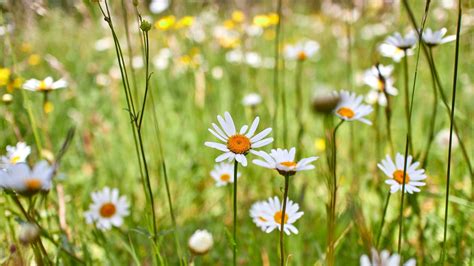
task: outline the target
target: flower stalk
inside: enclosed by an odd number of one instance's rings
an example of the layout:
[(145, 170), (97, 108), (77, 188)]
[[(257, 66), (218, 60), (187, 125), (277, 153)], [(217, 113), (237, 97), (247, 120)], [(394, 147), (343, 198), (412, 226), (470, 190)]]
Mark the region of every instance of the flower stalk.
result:
[(281, 221), (280, 226), (281, 224), (280, 233), (280, 266), (284, 266), (285, 257), (284, 252), (284, 228), (286, 213), (286, 208), (288, 196), (289, 184), (289, 180), (290, 174), (286, 173), (284, 177), (285, 179), (285, 183), (283, 199), (282, 213), (281, 217)]

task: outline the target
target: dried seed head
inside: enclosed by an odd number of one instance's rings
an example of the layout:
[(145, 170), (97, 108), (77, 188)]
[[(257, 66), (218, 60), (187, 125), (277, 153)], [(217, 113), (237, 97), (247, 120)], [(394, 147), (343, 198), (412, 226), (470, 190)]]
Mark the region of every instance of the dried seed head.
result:
[(37, 225), (36, 225), (32, 223), (23, 223), (21, 226), (19, 234), (19, 239), (21, 243), (26, 245), (34, 242), (38, 239), (40, 234), (40, 230)]
[(328, 91), (325, 91), (321, 92), (317, 92), (313, 98), (312, 102), (312, 106), (314, 111), (320, 113), (328, 114), (332, 112), (336, 107), (338, 104), (340, 100), (340, 96), (337, 94), (333, 92)]

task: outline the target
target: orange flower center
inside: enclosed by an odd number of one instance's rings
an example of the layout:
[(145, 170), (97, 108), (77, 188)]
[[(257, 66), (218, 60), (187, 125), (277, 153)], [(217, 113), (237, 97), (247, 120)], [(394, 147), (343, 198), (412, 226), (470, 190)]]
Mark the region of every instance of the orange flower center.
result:
[(249, 138), (244, 135), (238, 134), (237, 134), (230, 137), (229, 138), (227, 142), (227, 148), (231, 151), (236, 154), (245, 154), (249, 151), (251, 147), (251, 143)]
[(221, 181), (228, 182), (231, 178), (229, 174), (224, 174), (220, 176)]
[(302, 61), (306, 59), (307, 57), (306, 53), (304, 51), (300, 51), (297, 56), (298, 60), (301, 60)]
[[(393, 172), (393, 177), (399, 184), (403, 184), (404, 172), (403, 170), (397, 170)], [(405, 184), (407, 184), (409, 182), (410, 178), (408, 174), (406, 174), (405, 179)]]
[(116, 208), (114, 204), (109, 202), (104, 204), (103, 204), (99, 211), (101, 216), (107, 218), (109, 218), (113, 216), (116, 212)]
[(346, 118), (347, 118), (351, 119), (350, 118), (354, 117), (354, 111), (351, 109), (346, 107), (342, 107), (337, 110), (337, 112), (338, 114)]
[[(274, 219), (276, 223), (281, 224), (282, 216), (282, 211), (279, 211), (274, 214)], [(284, 224), (286, 224), (288, 220), (288, 216), (286, 212), (285, 215), (284, 220)]]
[(25, 181), (26, 190), (27, 189), (29, 191), (37, 191), (41, 189), (42, 183), (40, 179), (36, 178), (30, 178)]
[(296, 167), (297, 163), (292, 161), (285, 161), (287, 162), (283, 162), (279, 163), (279, 164), (284, 166), (290, 168)]

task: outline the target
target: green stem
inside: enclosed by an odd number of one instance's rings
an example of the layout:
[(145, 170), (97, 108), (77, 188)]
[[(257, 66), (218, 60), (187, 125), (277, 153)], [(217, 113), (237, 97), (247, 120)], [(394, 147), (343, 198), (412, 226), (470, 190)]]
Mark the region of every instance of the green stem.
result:
[[(405, 103), (405, 108), (406, 120), (408, 131), (408, 137), (410, 142), (412, 143), (412, 137), (410, 110), (410, 104), (409, 85), (408, 64), (408, 57), (407, 50), (404, 50), (404, 56), (403, 60), (404, 64), (404, 81), (405, 99), (404, 97)], [(413, 154), (412, 147), (410, 147), (410, 153)]]
[(233, 265), (236, 266), (237, 264), (237, 177), (238, 163), (236, 159), (234, 162), (234, 176), (233, 189), (234, 187), (233, 196)]
[(385, 201), (385, 202), (383, 210), (382, 218), (380, 227), (378, 232), (376, 244), (376, 247), (378, 250), (381, 237), (383, 230), (384, 225), (387, 211), (389, 202), (390, 200), (391, 194), (389, 190)]
[(276, 36), (274, 42), (274, 62), (275, 62), (273, 74), (274, 100), (275, 104), (273, 116), (273, 125), (274, 131), (273, 131), (275, 142), (275, 146), (278, 139), (277, 135), (278, 133), (278, 104), (279, 100), (278, 99), (280, 95), (279, 82), (279, 76), (280, 54), (280, 35), (281, 31), (282, 9), (282, 0), (278, 0), (277, 6), (277, 10), (276, 12), (278, 16), (278, 20), (275, 31)]
[(450, 180), (452, 145), (453, 134), (454, 124), (455, 104), (456, 96), (457, 80), (458, 68), (459, 52), (460, 32), (461, 25), (462, 13), (461, 1), (459, 0), (458, 5), (458, 16), (456, 38), (455, 60), (454, 64), (453, 85), (452, 95), (451, 112), (450, 134), (449, 141), (448, 155), (447, 174), (446, 194), (445, 203), (445, 208), (443, 238), (443, 246), (441, 258), (441, 262), (443, 265), (445, 261), (446, 251), (447, 228), (448, 220), (448, 215), (450, 184)]
[(295, 110), (295, 115), (297, 119), (298, 123), (297, 146), (297, 151), (296, 158), (299, 159), (301, 155), (301, 151), (303, 150), (302, 143), (302, 138), (304, 133), (304, 129), (302, 116), (303, 114), (302, 110), (303, 102), (303, 94), (301, 82), (302, 78), (303, 66), (303, 62), (302, 60), (298, 60), (297, 64), (295, 82), (296, 99)]
[(280, 266), (284, 266), (285, 257), (284, 254), (284, 224), (286, 223), (285, 219), (286, 213), (286, 208), (288, 195), (289, 185), (289, 174), (285, 174), (285, 184), (283, 200), (282, 212), (280, 226)]

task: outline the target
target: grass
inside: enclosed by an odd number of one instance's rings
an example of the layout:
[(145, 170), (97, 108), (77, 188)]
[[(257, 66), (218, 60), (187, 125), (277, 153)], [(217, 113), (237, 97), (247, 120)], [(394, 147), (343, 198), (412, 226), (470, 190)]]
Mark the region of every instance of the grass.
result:
[[(379, 57), (375, 48), (389, 34), (411, 28), (410, 21), (404, 9), (396, 7), (385, 11), (370, 9), (352, 25), (351, 65), (354, 84), (349, 79), (345, 23), (321, 12), (306, 12), (303, 4), (293, 7), (283, 6), (282, 46), (304, 39), (315, 39), (322, 46), (316, 57), (304, 62), (301, 75), (302, 96), (294, 92), (297, 63), (285, 60), (279, 72), (279, 89), (285, 92), (288, 122), (285, 134), (281, 105), (275, 118), (274, 72), (272, 68), (254, 68), (244, 64), (232, 64), (225, 60), (227, 49), (219, 47), (212, 35), (212, 25), (206, 26), (207, 40), (197, 44), (185, 36), (186, 29), (164, 31), (153, 28), (149, 33), (151, 64), (161, 48), (170, 47), (174, 54), (167, 70), (151, 66), (150, 93), (143, 114), (142, 134), (155, 206), (157, 230), (156, 247), (150, 239), (152, 215), (143, 186), (120, 76), (113, 46), (103, 52), (93, 49), (97, 40), (111, 37), (96, 4), (86, 4), (85, 10), (68, 13), (58, 8), (50, 8), (46, 16), (33, 16), (34, 23), (20, 22), (9, 37), (1, 36), (1, 67), (15, 68), (15, 73), (23, 78), (69, 77), (70, 87), (49, 94), (55, 110), (46, 117), (42, 111), (42, 96), (32, 92), (15, 90), (13, 104), (0, 106), (0, 146), (13, 145), (19, 140), (7, 118), (13, 119), (22, 139), (32, 146), (31, 163), (59, 150), (70, 128), (76, 127), (75, 138), (62, 160), (53, 188), (48, 195), (37, 199), (37, 220), (62, 248), (72, 252), (86, 264), (158, 264), (179, 265), (178, 242), (188, 260), (187, 239), (197, 229), (206, 229), (214, 235), (214, 246), (209, 253), (196, 259), (196, 265), (229, 265), (232, 259), (232, 202), (230, 186), (216, 188), (210, 175), (217, 152), (204, 146), (204, 142), (214, 138), (207, 130), (217, 115), (229, 110), (238, 124), (251, 123), (255, 114), (261, 117), (260, 129), (276, 125), (276, 142), (281, 148), (287, 133), (288, 147), (301, 146), (301, 157), (320, 156), (315, 170), (299, 173), (290, 181), (289, 198), (299, 203), (304, 215), (295, 225), (301, 233), (284, 237), (289, 265), (324, 265), (327, 245), (327, 175), (325, 151), (315, 149), (314, 140), (324, 137), (323, 115), (312, 113), (310, 100), (315, 89), (325, 86), (338, 90), (351, 87), (360, 95), (370, 90), (358, 81), (361, 72), (377, 62), (393, 64), (390, 59)], [(336, 265), (357, 264), (362, 254), (367, 254), (377, 240), (388, 188), (383, 173), (375, 167), (381, 159), (373, 147), (375, 131), (382, 136), (382, 156), (389, 153), (383, 111), (380, 109), (379, 123), (371, 127), (358, 122), (344, 123), (337, 133), (337, 178)], [(421, 266), (437, 263), (442, 251), (447, 151), (433, 143), (427, 165), (427, 185), (416, 195), (405, 195), (402, 256), (406, 259), (414, 257)], [(249, 167), (238, 167), (241, 174), (238, 192), (238, 263), (249, 265), (277, 265), (280, 259), (278, 233), (265, 234), (254, 225), (248, 214), (249, 207), (256, 201), (283, 194), (284, 180), (275, 173), (249, 163)], [(446, 261), (450, 265), (471, 265), (474, 231), (469, 224), (474, 210), (472, 184), (460, 147), (452, 150), (451, 185)], [(461, 31), (455, 118), (468, 151), (472, 157), (473, 82), (469, 73), (473, 72), (472, 25), (466, 24)], [(105, 186), (116, 187), (131, 201), (131, 212), (123, 226), (106, 232), (101, 232), (85, 222), (83, 215), (90, 203), (90, 193)], [(421, 53), (412, 114), (413, 149), (416, 156), (424, 151), (429, 131), (433, 94), (428, 60)], [(25, 219), (5, 192), (0, 192), (0, 260), (8, 258), (10, 245), (16, 244), (25, 260), (33, 260), (33, 250), (18, 243), (19, 220)], [(392, 121), (391, 130), (395, 151), (403, 152), (407, 130), (403, 98), (403, 65), (395, 64), (394, 75), (400, 94), (392, 99)], [(401, 193), (391, 195), (379, 246), (392, 252), (396, 251)], [(433, 52), (445, 95), (451, 95), (455, 43), (449, 43), (436, 48)], [(245, 39), (245, 49), (270, 58), (274, 58), (274, 26), (270, 26), (261, 36)], [(446, 26), (450, 35), (456, 31), (456, 9), (445, 10), (446, 18), (440, 22), (434, 13), (439, 3), (433, 3), (425, 26), (437, 29)], [(43, 235), (42, 239), (51, 261), (69, 265), (78, 263)], [(132, 49), (135, 56), (141, 56), (142, 46), (135, 15), (131, 11), (128, 16)], [(135, 102), (142, 106), (146, 73), (144, 68), (135, 69), (137, 86), (130, 88)], [(128, 56), (119, 2), (112, 4), (115, 25), (124, 53)], [(249, 92), (259, 92), (264, 102), (254, 110), (241, 105), (242, 97)], [(449, 117), (440, 102), (434, 132), (449, 127)], [(179, 18), (185, 15), (196, 16), (210, 9), (190, 5), (173, 13)], [(176, 221), (176, 236), (169, 209), (164, 177), (164, 159)], [(368, 27), (377, 23), (384, 24), (387, 32), (369, 40), (364, 34)], [(275, 11), (273, 5), (265, 4), (248, 11), (246, 21), (250, 23), (253, 15)], [(60, 230), (58, 206), (62, 199), (65, 204), (68, 230)], [(231, 11), (222, 9), (215, 23), (220, 25), (231, 16)], [(30, 100), (36, 125), (34, 129), (24, 106)], [(413, 4), (416, 17), (420, 20), (424, 9), (424, 2)], [(14, 13), (2, 12), (3, 21), (9, 23), (19, 18)], [(214, 78), (211, 71), (217, 66), (225, 71), (221, 79)], [(408, 59), (412, 85), (416, 55)], [(37, 128), (43, 152), (37, 149), (33, 132)], [(299, 118), (304, 128), (302, 144), (298, 144)], [(110, 80), (106, 86), (96, 83), (103, 74)], [(188, 60), (193, 54), (199, 54), (204, 64)], [(157, 131), (154, 111), (159, 125), (162, 148), (156, 138)], [(40, 56), (39, 64), (28, 64), (34, 54)], [(58, 196), (58, 185), (64, 189), (64, 200)], [(300, 117), (294, 117), (297, 104), (301, 111)], [(464, 14), (473, 14), (468, 3)]]

